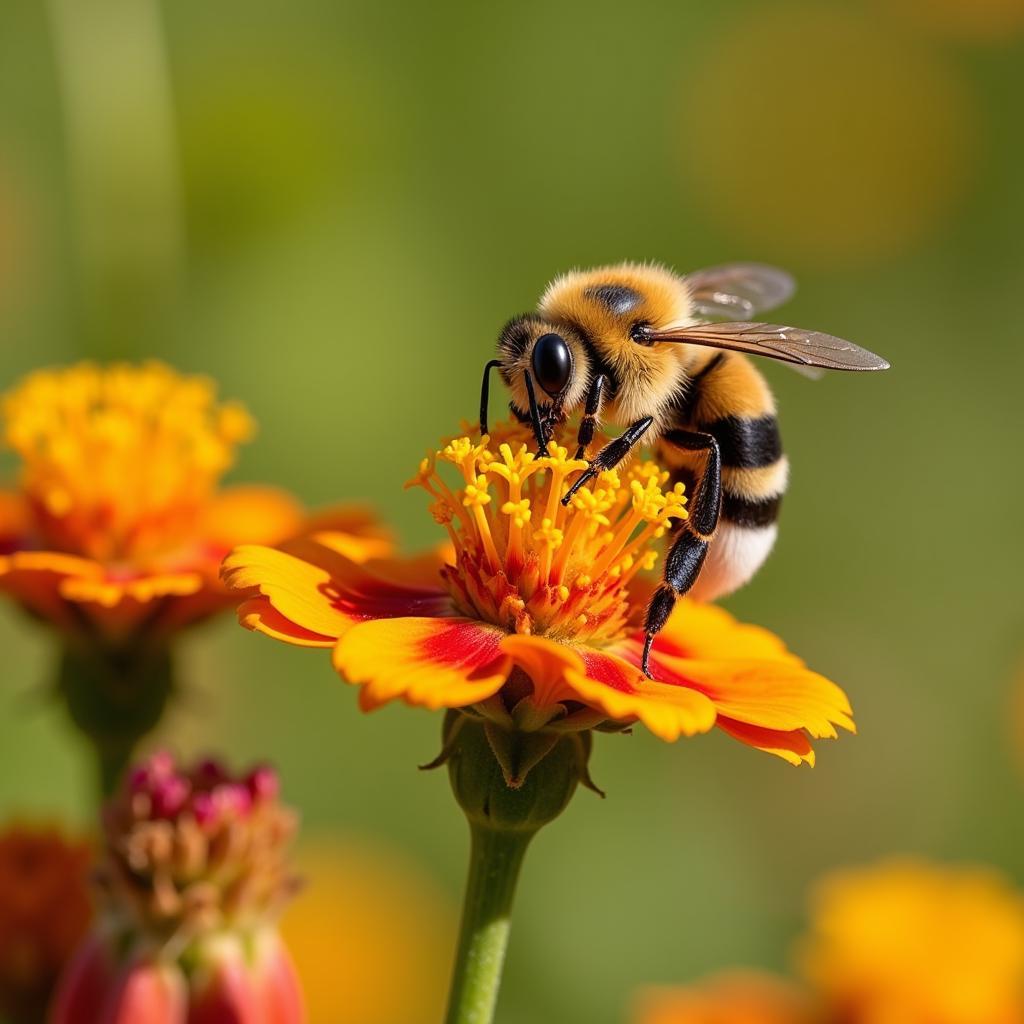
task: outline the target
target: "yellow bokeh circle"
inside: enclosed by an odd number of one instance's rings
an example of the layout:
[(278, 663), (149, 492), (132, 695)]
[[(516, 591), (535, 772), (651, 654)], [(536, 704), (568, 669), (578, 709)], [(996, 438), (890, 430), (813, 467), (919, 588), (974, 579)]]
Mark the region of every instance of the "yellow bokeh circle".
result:
[(333, 837), (308, 841), (299, 849), (298, 868), (306, 884), (282, 919), (282, 934), (296, 964), (304, 989), (311, 1024), (434, 1024), (443, 1017), (456, 925), (455, 910), (427, 871), (399, 852), (380, 844)]
[(768, 5), (745, 16), (710, 42), (702, 60), (684, 77), (681, 152), (688, 187), (708, 218), (760, 258), (788, 259), (797, 264), (857, 265), (890, 256), (923, 241), (953, 214), (969, 183), (978, 135), (970, 94), (959, 71), (938, 51), (887, 30), (868, 15), (818, 5)]

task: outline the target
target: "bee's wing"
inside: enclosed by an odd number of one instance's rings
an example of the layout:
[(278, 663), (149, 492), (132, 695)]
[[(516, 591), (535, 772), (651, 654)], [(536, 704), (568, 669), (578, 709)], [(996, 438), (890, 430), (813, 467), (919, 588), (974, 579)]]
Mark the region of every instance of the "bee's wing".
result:
[(696, 271), (683, 276), (696, 315), (703, 317), (721, 317), (735, 320), (739, 318), (747, 319), (762, 311), (777, 307), (785, 302), (793, 295), (796, 286), (793, 278), (783, 270), (758, 263), (731, 263)]
[(850, 342), (824, 333), (788, 326), (751, 322), (727, 322), (694, 325), (646, 332), (645, 339), (654, 342), (678, 342), (736, 351), (767, 357), (798, 366), (840, 370), (868, 371), (888, 369), (890, 365), (887, 360)]

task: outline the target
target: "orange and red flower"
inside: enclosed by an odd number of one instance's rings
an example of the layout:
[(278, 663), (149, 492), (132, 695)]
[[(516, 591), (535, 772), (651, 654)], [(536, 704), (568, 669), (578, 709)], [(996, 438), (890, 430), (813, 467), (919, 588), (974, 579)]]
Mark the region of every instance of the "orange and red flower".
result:
[(637, 996), (631, 1017), (634, 1024), (813, 1024), (817, 1019), (809, 996), (787, 981), (766, 973), (754, 971), (733, 971), (722, 973), (699, 984), (683, 987), (651, 987)]
[(240, 404), (217, 402), (214, 385), (204, 377), (182, 376), (163, 364), (97, 366), (85, 363), (64, 369), (36, 371), (2, 399), (3, 439), (23, 461), (16, 490), (0, 491), (0, 587), (32, 613), (69, 633), (94, 632), (109, 644), (122, 645), (141, 629), (149, 636), (162, 636), (226, 607), (231, 599), (217, 577), (223, 555), (240, 543), (275, 544), (307, 531), (356, 560), (388, 553), (389, 541), (363, 509), (342, 509), (310, 519), (295, 498), (274, 488), (246, 486), (218, 490), (218, 481), (233, 462), (235, 447), (253, 433), (253, 422)]
[[(687, 512), (681, 484), (666, 490), (668, 475), (650, 460), (605, 474), (575, 495), (569, 509), (559, 503), (569, 478), (587, 465), (553, 442), (550, 457), (536, 458), (513, 426), (477, 444), (461, 436), (424, 461), (411, 484), (428, 490), (433, 518), (448, 531), (451, 548), (415, 559), (372, 561), (360, 566), (316, 538), (305, 538), (280, 550), (258, 545), (241, 546), (225, 562), (224, 579), (244, 599), (238, 612), (244, 625), (295, 645), (333, 649), (333, 665), (342, 677), (361, 686), (360, 703), (368, 711), (396, 698), (425, 708), (468, 708), (508, 727), (560, 733), (641, 722), (665, 741), (709, 731), (714, 725), (745, 743), (795, 763), (814, 762), (811, 738), (836, 737), (837, 727), (853, 730), (850, 705), (838, 686), (809, 669), (768, 630), (740, 623), (719, 608), (683, 600), (654, 645), (650, 679), (641, 672), (643, 611), (652, 585), (638, 575), (657, 559), (656, 541)], [(455, 467), (460, 484), (453, 489), (442, 477), (442, 466)]]
[(13, 1021), (41, 1020), (58, 977), (87, 930), (92, 916), (92, 902), (88, 881), (92, 851), (86, 842), (67, 839), (58, 828), (13, 824), (0, 833), (0, 1018)]

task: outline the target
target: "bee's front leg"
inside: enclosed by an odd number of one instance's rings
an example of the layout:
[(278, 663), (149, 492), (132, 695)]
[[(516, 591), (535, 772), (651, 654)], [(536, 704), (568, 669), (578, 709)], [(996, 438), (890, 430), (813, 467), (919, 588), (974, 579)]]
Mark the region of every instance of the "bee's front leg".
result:
[(568, 506), (574, 494), (582, 487), (600, 473), (612, 469), (621, 462), (641, 439), (653, 422), (653, 418), (648, 416), (634, 423), (621, 435), (604, 446), (570, 487), (561, 500), (562, 506)]
[(575, 457), (577, 459), (582, 459), (594, 437), (597, 417), (600, 411), (606, 379), (605, 375), (599, 374), (594, 379), (588, 391), (583, 417), (580, 423), (577, 440), (578, 446)]
[(524, 377), (529, 403), (530, 422), (538, 445), (537, 457), (548, 457), (547, 442), (550, 436), (546, 429), (537, 400), (532, 376), (529, 371), (524, 371)]

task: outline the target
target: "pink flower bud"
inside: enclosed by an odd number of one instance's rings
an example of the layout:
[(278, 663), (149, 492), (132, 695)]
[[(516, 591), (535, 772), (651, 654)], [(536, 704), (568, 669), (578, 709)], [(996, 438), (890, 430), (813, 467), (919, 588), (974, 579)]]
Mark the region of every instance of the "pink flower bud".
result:
[(179, 776), (170, 776), (157, 782), (153, 787), (152, 796), (153, 813), (155, 817), (164, 818), (172, 818), (178, 814), (184, 806), (190, 793), (190, 785), (185, 779)]
[(85, 945), (62, 981), (50, 1018), (50, 1024), (304, 1024), (306, 1018), (303, 1000), (294, 967), (275, 933), (268, 929), (248, 943), (226, 935), (209, 941), (198, 955), (199, 963), (187, 976), (175, 962), (152, 957), (139, 958), (117, 967), (114, 950), (116, 944), (96, 935)]
[(82, 947), (62, 979), (51, 1011), (50, 1024), (178, 1024), (188, 1024), (188, 1000), (185, 976), (175, 964), (151, 960), (138, 960), (118, 967), (112, 944), (105, 936), (95, 935)]
[(116, 964), (105, 940), (98, 935), (92, 935), (80, 948), (65, 970), (51, 1011), (50, 1024), (72, 1024), (77, 1021), (98, 1021), (107, 994), (114, 988), (116, 973)]
[(192, 1001), (187, 1024), (222, 1024), (229, 1021), (233, 1024), (302, 1024), (306, 1019), (302, 996), (294, 968), (283, 946), (273, 932), (268, 929), (246, 947), (236, 940), (221, 938), (203, 954), (207, 961), (192, 975)]
[(204, 787), (211, 787), (228, 779), (228, 774), (221, 762), (214, 758), (208, 758), (201, 759), (197, 764), (193, 772), (193, 778), (197, 785)]
[[(187, 986), (184, 974), (176, 964), (142, 960), (134, 964), (122, 973), (104, 1005), (96, 1024), (190, 1024)], [(83, 1018), (76, 1018), (77, 1023)]]
[(167, 755), (156, 755), (135, 770), (104, 810), (104, 854), (97, 873), (103, 897), (94, 931), (63, 978), (50, 1024), (303, 1024), (305, 1017), (301, 993), (294, 969), (274, 929), (279, 912), (296, 889), (296, 880), (288, 866), (288, 846), (296, 826), (296, 815), (277, 801), (277, 776), (270, 768), (258, 767), (236, 778), (211, 761), (183, 770)]
[(251, 771), (246, 780), (249, 791), (254, 800), (272, 800), (278, 798), (280, 791), (279, 778), (274, 770), (268, 766), (259, 766)]

